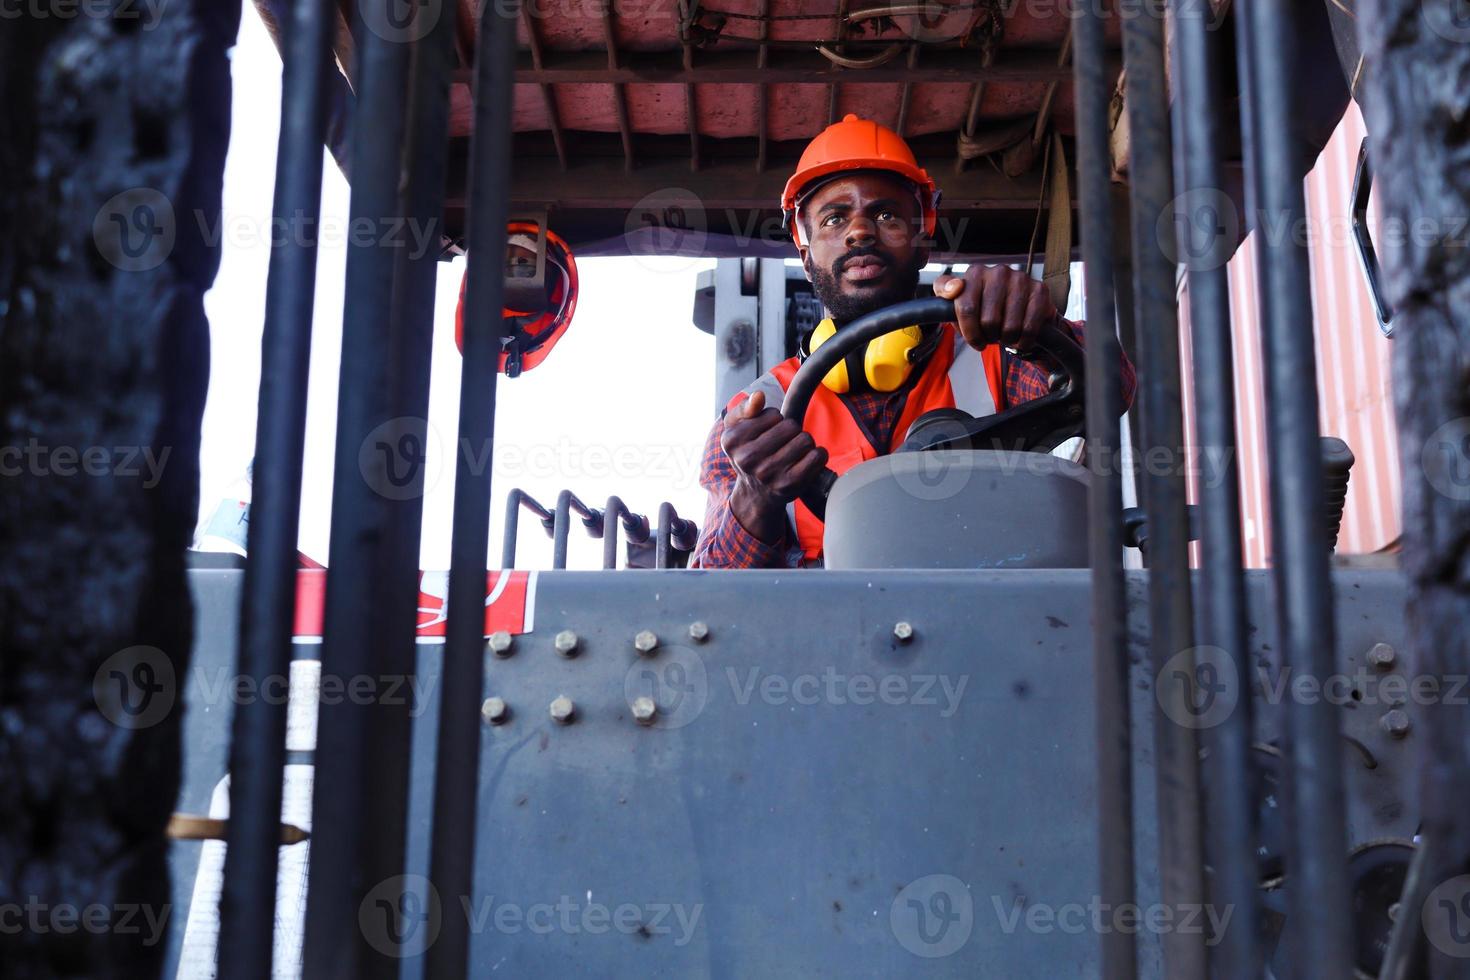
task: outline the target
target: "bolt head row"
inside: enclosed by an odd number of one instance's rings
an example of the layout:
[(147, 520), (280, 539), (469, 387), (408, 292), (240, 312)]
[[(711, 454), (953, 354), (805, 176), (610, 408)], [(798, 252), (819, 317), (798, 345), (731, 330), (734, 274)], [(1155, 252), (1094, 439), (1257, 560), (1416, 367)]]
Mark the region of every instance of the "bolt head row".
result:
[[(500, 697), (490, 697), (483, 702), (481, 711), (483, 720), (488, 724), (498, 726), (510, 721), (511, 711), (505, 700)], [(554, 698), (549, 707), (550, 717), (559, 724), (570, 724), (575, 720), (576, 707), (571, 698), (564, 695)], [(646, 726), (654, 724), (657, 714), (657, 704), (651, 697), (641, 696), (633, 701), (631, 707), (634, 719), (638, 724)]]
[[(556, 633), (553, 644), (557, 652), (567, 658), (575, 657), (579, 651), (580, 639), (575, 631), (568, 629)], [(499, 657), (510, 657), (514, 651), (515, 638), (510, 632), (502, 630), (492, 633), (488, 640), (489, 649)], [(650, 656), (658, 649), (660, 640), (653, 630), (642, 630), (634, 637), (634, 647), (641, 655)], [(702, 621), (694, 621), (688, 628), (689, 639), (697, 643), (703, 643), (708, 639), (710, 632), (708, 625)], [(895, 628), (895, 635), (901, 640), (907, 640), (914, 632), (908, 623), (899, 623)]]

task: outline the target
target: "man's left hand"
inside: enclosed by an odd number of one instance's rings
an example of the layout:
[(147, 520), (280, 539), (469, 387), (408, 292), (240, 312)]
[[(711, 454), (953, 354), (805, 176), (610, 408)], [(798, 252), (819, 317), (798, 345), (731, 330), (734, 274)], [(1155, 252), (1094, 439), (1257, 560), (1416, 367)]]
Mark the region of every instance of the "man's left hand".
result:
[(972, 264), (962, 276), (942, 275), (935, 281), (935, 296), (954, 301), (957, 325), (968, 344), (976, 350), (997, 343), (1021, 352), (1033, 346), (1043, 325), (1055, 321), (1059, 314), (1045, 285), (1018, 270), (1003, 266), (990, 267)]

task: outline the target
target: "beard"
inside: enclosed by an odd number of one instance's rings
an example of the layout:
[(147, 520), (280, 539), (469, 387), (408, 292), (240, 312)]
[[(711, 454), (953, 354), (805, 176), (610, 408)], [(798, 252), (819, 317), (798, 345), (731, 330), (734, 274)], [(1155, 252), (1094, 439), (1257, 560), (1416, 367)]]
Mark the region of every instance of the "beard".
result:
[[(871, 246), (851, 250), (834, 261), (830, 268), (819, 268), (808, 260), (807, 270), (810, 275), (814, 291), (835, 324), (840, 326), (867, 314), (891, 305), (913, 299), (916, 292), (923, 263), (921, 253), (915, 252), (906, 267), (896, 266), (890, 256)], [(860, 286), (855, 293), (843, 292), (841, 275), (844, 264), (860, 256), (873, 256), (889, 264), (891, 272), (875, 287)]]

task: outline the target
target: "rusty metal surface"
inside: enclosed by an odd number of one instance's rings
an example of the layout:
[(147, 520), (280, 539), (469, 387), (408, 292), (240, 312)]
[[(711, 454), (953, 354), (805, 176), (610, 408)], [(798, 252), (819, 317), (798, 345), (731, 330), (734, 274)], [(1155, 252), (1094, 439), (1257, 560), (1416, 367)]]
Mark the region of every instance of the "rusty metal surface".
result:
[[(1030, 120), (1039, 139), (1048, 125), (1070, 140), (1075, 130), (1075, 100), (1066, 51), (1070, 10), (1067, 3), (981, 0), (912, 4), (838, 0), (532, 0), (519, 18), (514, 115), (516, 166), (512, 195), (516, 205), (549, 210), (562, 237), (596, 254), (644, 254), (663, 250), (635, 236), (647, 217), (663, 214), (684, 191), (702, 200), (732, 191), (743, 199), (758, 195), (762, 205), (713, 203), (683, 226), (666, 221), (653, 227), (708, 236), (706, 255), (768, 256), (789, 247), (780, 235), (757, 232), (778, 219), (766, 178), (788, 173), (808, 140), (839, 115), (853, 112), (900, 129), (930, 173), (944, 173), (945, 210), (955, 224), (941, 230), (934, 253), (942, 260), (1025, 255), (1037, 221), (1042, 154), (1012, 154), (1004, 173), (1000, 159)], [(1307, 58), (1320, 78), (1301, 130), (1315, 153), (1331, 131), (1347, 99), (1325, 15)], [(457, 69), (451, 91), (451, 161), (464, 159), (468, 137), (476, 21), (465, 5), (456, 22)], [(1096, 0), (1105, 21), (1109, 85), (1120, 67), (1122, 10), (1118, 0)], [(336, 0), (341, 15), (336, 50), (342, 71), (351, 78), (357, 62), (351, 0)], [(452, 168), (446, 211), (446, 233), (463, 242), (463, 177)], [(1212, 35), (1230, 39), (1231, 3), (1213, 2)], [(841, 37), (841, 56), (879, 62), (862, 67), (841, 67), (817, 47)], [(965, 180), (979, 172), (1001, 181), (978, 196)], [(608, 194), (605, 166), (616, 167), (625, 179)], [(1220, 108), (1233, 121), (1237, 105), (1228, 99)]]
[[(1069, 65), (1059, 57), (1069, 28), (1065, 4), (1009, 4), (996, 0), (967, 0), (922, 6), (927, 15), (864, 16), (900, 4), (832, 0), (717, 0), (691, 5), (674, 0), (533, 0), (520, 17), (513, 122), (516, 158), (513, 197), (518, 204), (548, 209), (562, 237), (597, 254), (632, 254), (663, 250), (633, 235), (647, 226), (695, 236), (706, 255), (772, 255), (790, 250), (774, 206), (785, 176), (808, 140), (836, 116), (851, 112), (903, 130), (923, 166), (943, 174), (948, 226), (941, 226), (936, 255), (1024, 255), (1037, 221), (1040, 157), (1011, 179), (981, 160), (960, 166), (959, 134), (973, 123), (972, 146), (993, 144), (996, 155), (1034, 128), (1038, 116), (1070, 137), (1074, 103)], [(474, 16), (465, 15), (458, 24), (460, 65), (451, 92), (451, 160), (464, 161), (471, 122), (469, 83), (474, 52)], [(452, 162), (446, 224), (450, 237), (463, 240), (463, 182)], [(838, 67), (817, 46), (841, 35), (841, 57), (870, 60), (875, 52), (893, 55), (870, 67)], [(1118, 20), (1110, 16), (1110, 72), (1117, 72)], [(354, 62), (352, 44), (339, 42), (344, 65)], [(971, 98), (980, 95), (970, 120)]]
[[(549, 61), (562, 52), (607, 50), (602, 23), (603, 0), (543, 0), (533, 6), (536, 32)], [(614, 4), (614, 40), (619, 50), (630, 54), (678, 51), (679, 47), (679, 10), (673, 0), (625, 0)], [(1011, 13), (1003, 18), (1002, 65), (1006, 54), (1055, 53), (1066, 33), (1068, 19), (1061, 5), (1013, 4)], [(956, 8), (920, 25), (915, 18), (890, 19), (891, 26), (861, 36), (863, 42), (922, 42), (925, 50), (954, 49), (977, 12), (1002, 5), (972, 2), (941, 5)], [(755, 86), (699, 85), (698, 99), (700, 132), (717, 137), (756, 136)], [(827, 121), (827, 85), (813, 84), (773, 95), (767, 122), (771, 139), (807, 139)], [(768, 40), (777, 44), (833, 38), (837, 0), (771, 0)], [(967, 105), (969, 83), (917, 87), (908, 118), (910, 134), (957, 130)], [(636, 132), (679, 133), (685, 129), (683, 93), (673, 86), (635, 83), (628, 88), (633, 125)], [(617, 124), (610, 84), (559, 88), (556, 101), (568, 128), (615, 133)], [(1006, 119), (1037, 111), (1046, 86), (1005, 83), (987, 87), (981, 118)], [(898, 84), (870, 86), (844, 86), (839, 93), (839, 113), (851, 111), (892, 124), (897, 112)], [(756, 65), (757, 20), (727, 19), (719, 40), (707, 48), (695, 48), (694, 65), (697, 71), (709, 53), (743, 52), (751, 69)], [(540, 97), (531, 84), (518, 85), (516, 130), (548, 129)], [(757, 16), (760, 0), (716, 0), (702, 5), (707, 18), (720, 12)], [(806, 64), (827, 68), (833, 82), (861, 81), (862, 70), (834, 69), (809, 47), (796, 50)], [(1056, 108), (1059, 122), (1070, 133), (1070, 100)], [(967, 46), (974, 65), (979, 66), (980, 49)], [(529, 44), (524, 25), (520, 36), (523, 49)], [(854, 10), (890, 4), (864, 4)], [(814, 19), (782, 19), (808, 15)]]

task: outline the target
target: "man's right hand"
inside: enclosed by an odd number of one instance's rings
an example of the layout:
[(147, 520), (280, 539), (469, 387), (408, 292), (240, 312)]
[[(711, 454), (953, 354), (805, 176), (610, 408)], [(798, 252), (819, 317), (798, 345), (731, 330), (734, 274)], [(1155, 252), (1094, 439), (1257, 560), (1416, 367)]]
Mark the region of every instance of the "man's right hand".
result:
[(764, 393), (755, 392), (727, 415), (720, 445), (739, 474), (729, 500), (732, 511), (741, 525), (755, 537), (772, 545), (780, 539), (786, 524), (785, 505), (796, 497), (803, 486), (826, 467), (828, 455), (796, 421), (783, 418), (777, 410), (765, 408)]

